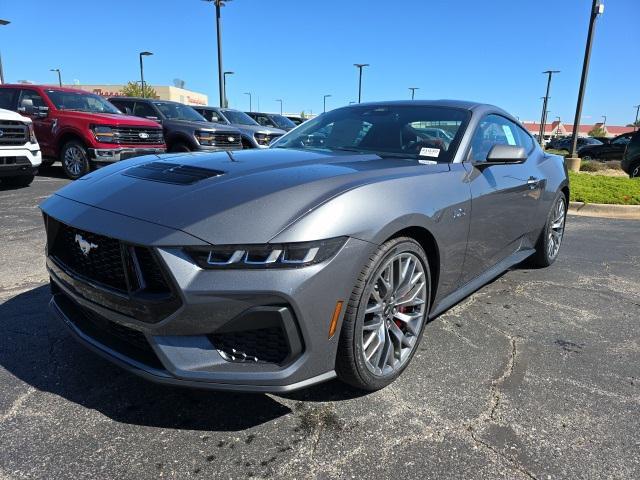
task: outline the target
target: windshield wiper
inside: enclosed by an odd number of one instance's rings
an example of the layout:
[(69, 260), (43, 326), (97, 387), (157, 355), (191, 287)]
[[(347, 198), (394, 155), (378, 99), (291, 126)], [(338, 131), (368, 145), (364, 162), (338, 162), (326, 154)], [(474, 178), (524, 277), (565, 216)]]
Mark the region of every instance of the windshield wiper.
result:
[(392, 158), (413, 159), (417, 159), (419, 154), (409, 153), (390, 152), (378, 151), (372, 150), (360, 149), (353, 147), (330, 147), (331, 150), (335, 150), (344, 151), (354, 152), (364, 154), (373, 154), (378, 156), (382, 158)]

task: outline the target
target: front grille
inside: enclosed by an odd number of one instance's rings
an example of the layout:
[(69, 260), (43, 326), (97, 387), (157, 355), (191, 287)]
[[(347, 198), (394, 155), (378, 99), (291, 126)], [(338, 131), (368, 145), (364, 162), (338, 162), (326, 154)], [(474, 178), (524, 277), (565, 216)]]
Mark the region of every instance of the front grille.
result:
[(24, 123), (17, 121), (4, 120), (0, 124), (0, 145), (4, 146), (9, 145), (24, 145), (28, 140), (28, 127)]
[(66, 295), (62, 293), (56, 293), (56, 303), (73, 325), (85, 335), (110, 349), (145, 365), (157, 369), (165, 369), (142, 332), (114, 322), (107, 319), (90, 310), (83, 308)]
[(14, 157), (0, 157), (0, 166), (17, 165), (31, 165), (31, 164), (28, 158), (24, 156), (18, 156)]
[[(242, 147), (241, 135), (233, 133), (215, 133), (212, 135), (215, 146), (222, 147)], [(233, 141), (229, 140), (233, 138)]]
[(163, 144), (164, 140), (162, 130), (159, 128), (137, 127), (112, 127), (113, 132), (116, 134), (120, 144), (144, 144), (153, 145)]
[(47, 220), (48, 246), (48, 253), (65, 270), (90, 281), (124, 293), (132, 293), (141, 290), (152, 293), (170, 293), (171, 289), (162, 272), (160, 265), (149, 248), (129, 245), (116, 239), (71, 227), (48, 216)]
[(282, 364), (288, 356), (290, 352), (285, 333), (281, 327), (273, 327), (223, 333), (211, 334), (209, 337), (215, 347), (226, 360), (234, 362), (265, 363)]

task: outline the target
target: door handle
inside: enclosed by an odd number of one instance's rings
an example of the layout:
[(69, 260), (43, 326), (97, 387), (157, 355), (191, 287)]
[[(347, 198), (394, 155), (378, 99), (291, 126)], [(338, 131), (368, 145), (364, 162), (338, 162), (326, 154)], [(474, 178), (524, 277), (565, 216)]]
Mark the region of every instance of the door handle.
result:
[(527, 186), (528, 184), (529, 189), (535, 189), (539, 186), (540, 180), (540, 179), (534, 177), (530, 177), (527, 181)]

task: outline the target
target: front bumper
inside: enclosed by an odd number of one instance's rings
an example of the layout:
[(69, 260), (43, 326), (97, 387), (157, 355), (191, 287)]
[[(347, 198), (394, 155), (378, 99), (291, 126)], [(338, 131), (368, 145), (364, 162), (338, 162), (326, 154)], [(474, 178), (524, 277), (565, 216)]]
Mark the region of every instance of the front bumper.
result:
[(0, 149), (0, 177), (5, 177), (27, 175), (35, 175), (42, 161), (41, 151), (37, 149), (31, 149), (22, 147), (14, 148), (4, 148)]
[(90, 159), (99, 164), (108, 164), (135, 157), (145, 155), (165, 153), (167, 148), (148, 147), (132, 148), (122, 147), (124, 148), (90, 148), (89, 151)]
[[(328, 262), (298, 269), (258, 270), (201, 270), (180, 248), (157, 246), (155, 250), (180, 299), (180, 306), (163, 318), (142, 321), (121, 312), (118, 304), (110, 304), (104, 289), (60, 270), (50, 257), (47, 262), (54, 294), (51, 303), (52, 313), (63, 322), (80, 342), (122, 367), (147, 379), (162, 383), (220, 390), (267, 392), (280, 392), (298, 389), (333, 378), (339, 333), (329, 338), (329, 327), (337, 301), (347, 302), (361, 268), (374, 246), (356, 239), (349, 239), (340, 252)], [(268, 325), (280, 327), (288, 348), (287, 356), (276, 361), (256, 361), (252, 358), (242, 358), (242, 348), (236, 358), (231, 358), (231, 346), (219, 344), (216, 335), (260, 327)], [(83, 313), (98, 317), (97, 322), (136, 338), (136, 351), (116, 340), (105, 337), (82, 319), (74, 318)], [(113, 225), (118, 216), (101, 210), (100, 219), (87, 221)], [(96, 227), (96, 223), (81, 225), (73, 224), (78, 228)], [(121, 237), (123, 241), (140, 240), (126, 238)], [(88, 211), (82, 218), (90, 219)], [(145, 351), (141, 357), (140, 344)]]

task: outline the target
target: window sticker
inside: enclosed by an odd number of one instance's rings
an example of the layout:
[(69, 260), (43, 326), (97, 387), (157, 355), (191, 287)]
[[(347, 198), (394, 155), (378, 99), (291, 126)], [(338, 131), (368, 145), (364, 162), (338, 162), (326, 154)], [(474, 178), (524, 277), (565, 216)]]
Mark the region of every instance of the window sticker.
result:
[(510, 127), (507, 125), (502, 125), (502, 128), (506, 137), (508, 144), (513, 146), (517, 145), (513, 134)]
[(418, 161), (420, 164), (427, 165), (437, 165), (438, 163), (437, 161), (431, 160), (418, 159)]
[(433, 157), (437, 158), (438, 157), (440, 153), (440, 149), (436, 148), (432, 148), (422, 147), (419, 154), (421, 156)]

